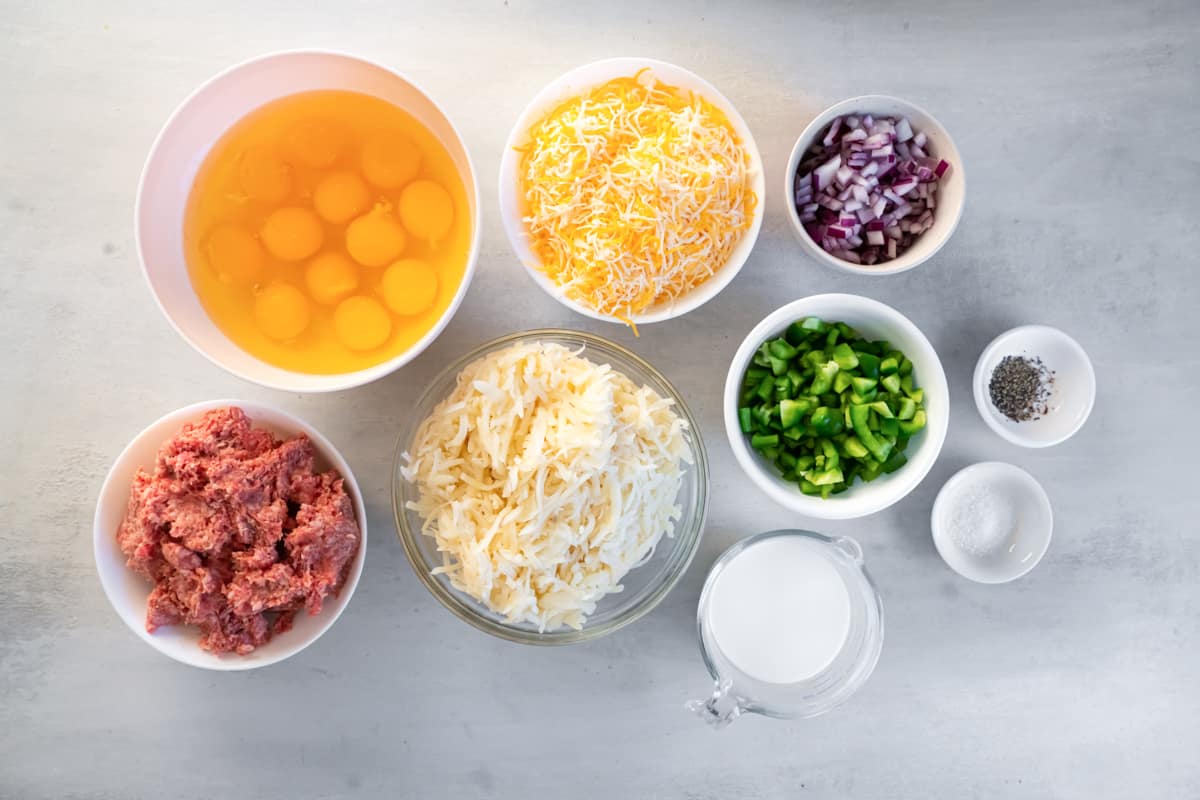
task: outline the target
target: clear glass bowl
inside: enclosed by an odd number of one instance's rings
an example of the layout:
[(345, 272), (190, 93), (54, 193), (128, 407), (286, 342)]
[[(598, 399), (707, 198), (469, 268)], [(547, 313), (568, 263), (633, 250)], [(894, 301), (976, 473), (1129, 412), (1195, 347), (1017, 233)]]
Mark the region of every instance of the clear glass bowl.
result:
[[(560, 645), (590, 640), (613, 632), (644, 616), (663, 600), (687, 569), (697, 549), (706, 517), (708, 489), (708, 468), (706, 454), (695, 418), (672, 384), (652, 366), (627, 349), (593, 334), (557, 329), (543, 329), (511, 334), (479, 346), (450, 365), (432, 381), (414, 408), (396, 447), (392, 476), (392, 499), (396, 526), (407, 557), (426, 588), (454, 615), (484, 632), (521, 644)], [(512, 624), (471, 597), (453, 587), (445, 575), (431, 573), (442, 561), (434, 539), (421, 533), (422, 518), (406, 505), (417, 498), (418, 489), (400, 473), (403, 454), (410, 446), (419, 425), (455, 387), (457, 376), (468, 364), (496, 350), (533, 341), (555, 342), (577, 350), (594, 363), (607, 364), (639, 385), (649, 386), (661, 395), (673, 399), (677, 413), (689, 424), (686, 436), (693, 463), (685, 466), (677, 502), (683, 510), (671, 536), (663, 536), (650, 559), (628, 573), (622, 581), (623, 591), (605, 596), (580, 630), (565, 628), (540, 632), (531, 624)]]

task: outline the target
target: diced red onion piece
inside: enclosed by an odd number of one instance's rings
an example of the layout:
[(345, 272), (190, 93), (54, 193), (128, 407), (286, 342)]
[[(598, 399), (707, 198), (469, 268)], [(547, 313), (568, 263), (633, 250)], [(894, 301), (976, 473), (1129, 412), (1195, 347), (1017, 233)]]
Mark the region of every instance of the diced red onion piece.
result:
[(835, 155), (813, 172), (814, 184), (814, 189), (821, 189), (830, 185), (834, 175), (841, 165), (841, 159), (840, 155)]
[(822, 141), (824, 146), (829, 147), (833, 145), (842, 124), (842, 118), (839, 117), (834, 120)]

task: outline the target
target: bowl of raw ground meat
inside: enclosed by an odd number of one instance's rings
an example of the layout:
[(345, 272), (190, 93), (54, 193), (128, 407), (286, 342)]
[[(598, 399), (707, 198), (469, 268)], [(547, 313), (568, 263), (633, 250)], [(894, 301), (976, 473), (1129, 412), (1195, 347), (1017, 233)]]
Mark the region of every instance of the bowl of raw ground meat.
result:
[(350, 466), (326, 438), (305, 422), (276, 409), (252, 403), (224, 400), (191, 405), (166, 415), (142, 431), (117, 458), (101, 489), (94, 522), (94, 552), (101, 583), (111, 604), (130, 629), (158, 651), (182, 663), (214, 670), (240, 670), (266, 666), (291, 656), (315, 641), (335, 622), (351, 598), (362, 571), (367, 540), (366, 512)]

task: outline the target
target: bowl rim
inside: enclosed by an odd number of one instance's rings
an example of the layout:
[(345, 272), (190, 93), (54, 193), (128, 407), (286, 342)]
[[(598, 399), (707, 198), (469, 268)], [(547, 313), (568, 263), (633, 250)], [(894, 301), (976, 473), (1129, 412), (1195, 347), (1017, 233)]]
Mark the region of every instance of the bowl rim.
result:
[[(709, 278), (679, 299), (655, 311), (629, 315), (635, 325), (647, 325), (674, 319), (700, 307), (720, 294), (739, 274), (753, 250), (762, 227), (767, 199), (764, 164), (750, 127), (732, 102), (713, 85), (693, 71), (661, 59), (619, 56), (581, 64), (558, 76), (537, 92), (517, 118), (504, 143), (498, 173), (499, 213), (513, 255), (537, 286), (564, 306), (591, 319), (623, 325), (624, 321), (600, 313), (569, 297), (543, 273), (521, 257), (524, 228), (520, 221), (518, 191), (504, 178), (510, 170), (515, 171), (515, 148), (534, 123), (564, 97), (564, 88), (582, 72), (611, 71), (614, 78), (642, 68), (685, 76), (701, 88), (697, 91), (725, 113), (740, 138), (750, 160), (751, 180), (757, 199), (750, 227), (743, 234), (730, 258)], [(708, 286), (706, 293), (698, 291)]]
[[(987, 426), (994, 432), (1010, 443), (1027, 448), (1039, 449), (1063, 443), (1075, 435), (1086, 423), (1094, 407), (1097, 388), (1094, 368), (1088, 355), (1078, 341), (1060, 329), (1045, 324), (1028, 324), (1014, 327), (1001, 333), (985, 346), (977, 360), (973, 375), (972, 388), (976, 409)], [(1085, 410), (1074, 425), (1061, 435), (1050, 437), (1034, 437), (1021, 430), (1005, 427), (992, 408), (987, 388), (990, 379), (986, 367), (1000, 347), (1020, 337), (1039, 335), (1059, 340), (1078, 357), (1087, 377)]]
[[(92, 554), (97, 576), (106, 599), (116, 615), (136, 636), (162, 655), (188, 666), (220, 672), (244, 671), (266, 667), (280, 662), (302, 651), (322, 637), (340, 617), (352, 599), (363, 572), (368, 541), (368, 519), (361, 489), (349, 464), (332, 442), (313, 426), (296, 416), (269, 404), (227, 398), (194, 403), (166, 413), (146, 425), (131, 439), (112, 462), (101, 484), (93, 514)], [(254, 423), (257, 414), (265, 413), (278, 417), (308, 436), (320, 456), (339, 472), (354, 506), (361, 538), (355, 558), (334, 603), (327, 603), (320, 615), (322, 622), (310, 637), (294, 644), (269, 657), (258, 659), (205, 657), (212, 655), (196, 646), (194, 658), (165, 647), (159, 639), (145, 630), (144, 616), (135, 621), (123, 614), (114, 599), (119, 590), (102, 565), (109, 558), (104, 554), (116, 532), (108, 528), (102, 518), (119, 468), (132, 458), (132, 451), (144, 441), (155, 428), (170, 423), (175, 429), (208, 411), (232, 406), (240, 407)]]
[[(139, 175), (133, 208), (135, 249), (141, 274), (158, 309), (174, 331), (194, 350), (215, 366), (249, 383), (281, 391), (321, 394), (355, 388), (385, 377), (414, 360), (435, 341), (458, 311), (474, 278), (482, 239), (482, 209), (477, 170), (462, 133), (444, 109), (422, 85), (403, 73), (372, 59), (335, 49), (319, 48), (296, 48), (271, 51), (233, 64), (212, 75), (191, 91), (172, 111), (155, 136)], [(432, 328), (408, 349), (389, 360), (353, 372), (329, 374), (301, 373), (270, 365), (283, 373), (309, 379), (316, 377), (328, 379), (325, 385), (301, 387), (287, 381), (261, 377), (220, 362), (183, 330), (164, 305), (152, 282), (143, 247), (142, 207), (147, 182), (152, 168), (159, 156), (165, 137), (185, 111), (205, 92), (240, 71), (263, 62), (301, 56), (330, 57), (356, 61), (389, 74), (408, 84), (426, 99), (444, 120), (457, 139), (466, 163), (467, 175), (460, 175), (476, 210), (465, 269), (459, 287), (446, 310)], [(268, 363), (252, 355), (257, 362)]]
[[(971, 464), (957, 471), (940, 488), (932, 506), (930, 514), (931, 534), (935, 548), (945, 564), (958, 575), (973, 582), (988, 585), (998, 585), (1011, 582), (1025, 576), (1037, 566), (1048, 551), (1053, 535), (1053, 506), (1042, 484), (1027, 471), (1011, 463), (999, 461), (983, 461)], [(1049, 521), (1046, 533), (1037, 551), (1036, 556), (1020, 566), (1019, 570), (1006, 577), (991, 579), (978, 574), (965, 572), (948, 557), (948, 553), (958, 552), (938, 522), (941, 509), (949, 498), (972, 473), (982, 473), (996, 475), (1003, 473), (1013, 476), (1029, 490), (1029, 495), (1045, 512)]]
[[(898, 310), (880, 301), (860, 295), (845, 293), (826, 293), (802, 297), (777, 308), (761, 320), (744, 338), (731, 362), (726, 377), (722, 404), (726, 435), (738, 465), (754, 484), (776, 502), (788, 509), (812, 518), (827, 520), (843, 520), (864, 517), (887, 509), (911, 493), (926, 477), (940, 455), (948, 430), (951, 410), (949, 385), (937, 351), (918, 326)], [(872, 502), (855, 501), (852, 490), (836, 498), (825, 499), (806, 496), (796, 490), (786, 491), (771, 480), (753, 455), (740, 428), (737, 417), (738, 394), (744, 372), (757, 347), (784, 324), (804, 315), (821, 315), (811, 307), (832, 302), (848, 302), (859, 306), (864, 313), (901, 328), (917, 341), (933, 370), (932, 379), (922, 378), (922, 388), (932, 391), (931, 387), (944, 389), (945, 413), (936, 424), (928, 424), (925, 438), (917, 452), (928, 452), (929, 456), (920, 460), (914, 458), (896, 475), (904, 475), (904, 481), (893, 481), (896, 490)]]
[(540, 328), (510, 333), (476, 346), (441, 370), (427, 385), (412, 410), (431, 409), (444, 398), (433, 396), (434, 389), (460, 372), (471, 363), (489, 353), (523, 340), (537, 340), (546, 337), (575, 340), (601, 351), (610, 350), (644, 370), (669, 389), (678, 413), (688, 423), (694, 463), (690, 467), (695, 473), (697, 499), (693, 515), (694, 521), (686, 530), (677, 530), (675, 539), (686, 549), (675, 570), (641, 603), (606, 624), (576, 630), (565, 628), (542, 632), (527, 630), (485, 617), (476, 608), (479, 602), (445, 585), (428, 570), (416, 543), (424, 532), (410, 528), (402, 502), (404, 480), (400, 471), (403, 457), (416, 431), (425, 419), (413, 413), (401, 431), (394, 449), (390, 479), (392, 508), (396, 531), (410, 565), (425, 588), (454, 616), (483, 632), (513, 643), (543, 646), (561, 646), (600, 638), (635, 622), (656, 608), (686, 573), (699, 549), (707, 517), (710, 481), (707, 453), (698, 422), (674, 385), (661, 372), (639, 356), (621, 345), (593, 333), (557, 328)]
[[(962, 157), (949, 132), (941, 122), (921, 106), (896, 96), (881, 94), (868, 94), (848, 98), (830, 106), (818, 114), (801, 132), (792, 148), (783, 182), (783, 202), (795, 234), (805, 252), (827, 266), (849, 274), (875, 276), (895, 275), (913, 269), (934, 257), (952, 237), (961, 219), (966, 202), (967, 180)], [(838, 258), (826, 252), (811, 238), (801, 222), (792, 197), (796, 170), (802, 155), (817, 134), (836, 117), (850, 113), (873, 103), (890, 103), (907, 108), (931, 120), (945, 143), (945, 155), (961, 179), (963, 198), (953, 209), (953, 218), (929, 252), (918, 258), (906, 253), (885, 263), (892, 266), (875, 266), (857, 265)]]

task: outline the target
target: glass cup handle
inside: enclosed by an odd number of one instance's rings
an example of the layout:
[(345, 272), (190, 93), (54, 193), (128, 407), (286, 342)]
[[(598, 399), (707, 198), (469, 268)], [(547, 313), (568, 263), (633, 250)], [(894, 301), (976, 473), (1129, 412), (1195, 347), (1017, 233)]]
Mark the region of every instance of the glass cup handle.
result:
[(855, 539), (847, 537), (840, 537), (833, 540), (833, 544), (840, 550), (848, 556), (857, 564), (861, 566), (864, 560), (864, 553), (862, 548)]
[(686, 707), (715, 729), (723, 728), (738, 717), (746, 710), (738, 698), (731, 694), (732, 683), (728, 680), (714, 681), (714, 689), (712, 694), (709, 698), (689, 701)]

